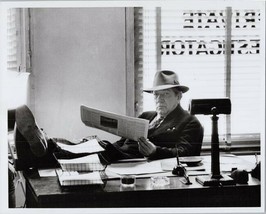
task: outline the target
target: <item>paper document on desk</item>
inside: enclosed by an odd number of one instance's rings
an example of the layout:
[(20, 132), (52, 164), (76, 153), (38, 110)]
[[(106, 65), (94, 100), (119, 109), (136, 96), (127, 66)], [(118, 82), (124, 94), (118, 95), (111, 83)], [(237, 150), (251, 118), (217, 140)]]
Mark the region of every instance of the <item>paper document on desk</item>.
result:
[[(245, 160), (238, 156), (230, 154), (220, 154), (219, 162), (220, 164), (220, 171), (223, 172), (231, 172), (233, 168), (238, 168), (236, 169), (250, 171), (255, 167), (255, 163), (251, 163)], [(208, 156), (204, 158), (203, 162), (207, 171), (211, 171), (211, 156)]]
[(100, 146), (97, 140), (98, 139), (92, 139), (85, 142), (73, 145), (69, 145), (57, 142), (57, 145), (61, 148), (70, 152), (78, 154), (79, 153), (93, 153), (97, 152), (104, 151), (103, 147)]
[[(177, 162), (176, 158), (169, 158), (161, 160), (161, 166), (164, 171), (168, 171), (173, 169), (173, 168), (177, 166)], [(203, 164), (201, 163), (197, 164), (199, 165), (193, 166), (187, 166), (187, 164), (182, 164), (188, 172), (189, 171), (205, 171), (205, 168)]]
[(106, 171), (110, 171), (110, 172), (122, 175), (125, 174), (132, 174), (136, 175), (154, 173), (163, 172), (160, 161), (153, 161), (151, 162), (132, 162), (118, 163), (112, 164), (107, 166)]
[(81, 119), (83, 123), (87, 126), (95, 128), (100, 129), (107, 132), (123, 137), (137, 141), (139, 137), (143, 137), (147, 138), (149, 121), (148, 120), (132, 117), (121, 115), (114, 113), (103, 111), (96, 109), (91, 108), (81, 105), (80, 109), (81, 113)]

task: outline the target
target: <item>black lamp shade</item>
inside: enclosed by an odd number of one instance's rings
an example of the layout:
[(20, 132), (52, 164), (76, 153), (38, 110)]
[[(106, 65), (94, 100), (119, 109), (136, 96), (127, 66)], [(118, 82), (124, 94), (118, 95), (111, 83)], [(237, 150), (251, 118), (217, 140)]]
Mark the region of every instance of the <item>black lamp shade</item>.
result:
[(215, 106), (216, 110), (215, 114), (231, 114), (231, 102), (229, 98), (218, 98), (210, 99), (212, 98), (209, 98), (205, 99), (192, 99), (190, 102), (189, 107), (188, 111), (189, 109), (190, 114), (197, 115), (195, 114), (212, 115), (213, 113), (212, 109), (213, 109)]

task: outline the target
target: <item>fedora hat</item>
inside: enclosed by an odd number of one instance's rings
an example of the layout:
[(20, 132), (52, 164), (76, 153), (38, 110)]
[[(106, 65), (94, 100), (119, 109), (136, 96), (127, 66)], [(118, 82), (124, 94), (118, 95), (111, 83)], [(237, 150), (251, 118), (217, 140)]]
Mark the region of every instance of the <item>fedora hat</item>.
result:
[(184, 93), (188, 91), (190, 89), (186, 86), (180, 85), (178, 78), (178, 76), (175, 72), (168, 70), (164, 70), (156, 72), (153, 83), (153, 87), (152, 88), (148, 88), (143, 90), (145, 92), (151, 93), (155, 91), (167, 89), (172, 88), (177, 88), (182, 92)]

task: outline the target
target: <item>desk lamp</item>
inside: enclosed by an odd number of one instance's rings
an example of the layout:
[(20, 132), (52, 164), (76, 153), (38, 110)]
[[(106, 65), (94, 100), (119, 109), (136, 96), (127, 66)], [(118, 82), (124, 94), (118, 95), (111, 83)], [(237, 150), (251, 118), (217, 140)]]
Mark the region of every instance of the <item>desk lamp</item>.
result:
[(220, 173), (219, 147), (218, 122), (218, 118), (217, 115), (222, 114), (231, 114), (231, 102), (229, 98), (216, 98), (214, 99), (195, 99), (191, 100), (189, 106), (189, 110), (190, 114), (195, 115), (195, 114), (212, 115), (211, 120), (212, 118), (212, 124), (211, 147), (211, 175), (203, 176), (197, 176), (196, 181), (204, 186), (211, 186), (228, 185), (235, 184), (234, 180), (230, 177), (226, 175), (222, 176)]

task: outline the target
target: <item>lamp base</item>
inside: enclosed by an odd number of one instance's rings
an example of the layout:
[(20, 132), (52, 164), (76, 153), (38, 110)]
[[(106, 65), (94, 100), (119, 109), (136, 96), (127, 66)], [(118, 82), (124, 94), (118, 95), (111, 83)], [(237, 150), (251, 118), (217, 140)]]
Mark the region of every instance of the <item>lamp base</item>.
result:
[(234, 185), (236, 184), (234, 180), (230, 177), (228, 175), (224, 175), (220, 178), (212, 178), (211, 174), (206, 176), (197, 176), (196, 179), (197, 182), (204, 186), (217, 186), (230, 185)]

